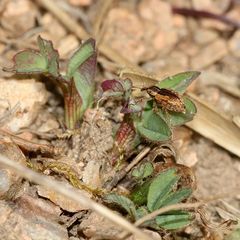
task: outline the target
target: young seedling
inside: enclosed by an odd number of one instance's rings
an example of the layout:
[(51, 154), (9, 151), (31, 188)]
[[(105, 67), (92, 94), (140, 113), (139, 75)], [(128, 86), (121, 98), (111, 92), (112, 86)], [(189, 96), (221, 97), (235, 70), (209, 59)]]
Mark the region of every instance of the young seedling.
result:
[[(121, 112), (128, 116), (128, 124), (130, 120), (136, 134), (135, 139), (134, 137), (136, 143), (141, 141), (136, 141), (137, 138), (143, 138), (146, 140), (153, 142), (162, 142), (170, 140), (172, 135), (172, 129), (176, 126), (182, 125), (187, 122), (192, 120), (197, 111), (197, 110), (194, 104), (188, 97), (184, 96), (185, 91), (192, 81), (198, 77), (200, 73), (193, 71), (188, 72), (183, 72), (170, 77), (166, 78), (159, 82), (156, 86), (152, 86), (141, 89), (146, 90), (151, 97), (151, 99), (147, 101), (143, 107), (137, 104), (132, 95), (132, 85), (130, 79), (118, 80), (107, 80), (102, 83), (102, 87), (105, 96), (116, 97), (114, 96), (122, 97), (123, 101), (122, 105), (123, 105)], [(122, 131), (121, 126), (117, 132), (117, 136)], [(116, 140), (118, 145), (123, 146), (123, 142), (119, 143), (117, 139)], [(126, 136), (122, 138), (128, 139), (128, 137)], [(131, 79), (134, 83), (134, 78)]]
[(26, 74), (30, 75), (35, 74), (42, 74), (55, 80), (63, 92), (65, 112), (65, 124), (68, 129), (74, 129), (79, 127), (80, 121), (86, 109), (90, 107), (93, 101), (93, 97), (95, 86), (94, 80), (96, 69), (96, 61), (97, 55), (95, 47), (95, 39), (89, 39), (83, 43), (70, 59), (65, 74), (60, 73), (59, 64), (59, 53), (54, 49), (51, 41), (45, 40), (38, 36), (38, 46), (39, 50), (27, 49), (16, 54), (13, 58), (14, 65), (10, 68), (4, 68), (5, 71), (9, 71), (18, 74)]
[[(141, 185), (136, 188), (128, 197), (114, 193), (109, 194), (105, 196), (105, 202), (116, 205), (125, 210), (129, 217), (132, 221), (136, 221), (148, 214), (160, 208), (173, 204), (179, 203), (187, 199), (191, 196), (192, 192), (192, 188), (183, 187), (176, 189), (176, 185), (177, 185), (179, 181), (181, 176), (178, 174), (177, 169), (173, 167), (162, 172), (155, 177), (150, 178)], [(179, 211), (173, 211), (160, 215), (153, 219), (144, 223), (143, 222), (143, 226), (158, 230), (164, 229), (169, 230), (173, 230), (185, 227), (191, 223), (193, 217), (191, 213), (187, 211)], [(139, 169), (142, 177), (148, 177), (152, 169), (149, 164), (145, 164), (143, 169), (141, 166)], [(133, 173), (133, 175), (137, 175), (136, 170)]]

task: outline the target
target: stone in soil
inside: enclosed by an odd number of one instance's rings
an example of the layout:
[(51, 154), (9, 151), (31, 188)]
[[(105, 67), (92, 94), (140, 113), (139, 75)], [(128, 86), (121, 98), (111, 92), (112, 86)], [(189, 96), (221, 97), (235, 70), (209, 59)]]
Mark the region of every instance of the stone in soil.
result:
[[(49, 94), (45, 88), (44, 84), (40, 82), (37, 82), (33, 79), (29, 80), (19, 80), (7, 79), (9, 80), (0, 79), (0, 90), (1, 94), (0, 109), (0, 115), (3, 119), (4, 115), (6, 118), (3, 127), (12, 131), (18, 131), (19, 129), (29, 127), (33, 122), (36, 118), (38, 114), (41, 107), (47, 102)], [(10, 113), (12, 108), (16, 107), (16, 110)]]
[(62, 226), (56, 222), (51, 220), (46, 217), (30, 214), (32, 213), (28, 209), (22, 208), (17, 207), (12, 204), (8, 203), (5, 201), (0, 201), (0, 221), (1, 225), (0, 232), (1, 239), (8, 240), (13, 240), (11, 239), (17, 240), (28, 239), (41, 240), (45, 239), (58, 240), (67, 240), (68, 238), (67, 230)]
[(196, 56), (192, 57), (191, 62), (191, 67), (196, 70), (205, 68), (214, 63), (222, 59), (228, 53), (226, 41), (219, 39), (211, 43), (200, 50), (200, 51)]

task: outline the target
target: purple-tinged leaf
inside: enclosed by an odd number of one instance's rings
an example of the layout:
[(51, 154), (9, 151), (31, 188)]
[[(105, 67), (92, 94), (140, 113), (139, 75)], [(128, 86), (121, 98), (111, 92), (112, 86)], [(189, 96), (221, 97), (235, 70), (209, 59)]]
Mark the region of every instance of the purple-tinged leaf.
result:
[(76, 127), (77, 121), (80, 120), (86, 109), (92, 105), (93, 99), (95, 84), (94, 80), (96, 71), (97, 59), (97, 55), (95, 47), (95, 42), (93, 39), (89, 39), (84, 43), (71, 59), (68, 66), (68, 72), (66, 77), (68, 78), (70, 77), (71, 82), (73, 81), (72, 99), (76, 99), (79, 102), (81, 102), (74, 111), (72, 118), (70, 115), (71, 123), (71, 128)]
[(106, 81), (102, 82), (101, 87), (104, 92), (107, 91), (120, 92), (124, 92), (124, 88), (123, 87), (122, 82), (114, 79), (110, 80), (104, 80)]
[(39, 52), (34, 50), (28, 49), (29, 50), (25, 50), (18, 53), (13, 57), (14, 66), (10, 68), (4, 68), (5, 71), (9, 71), (12, 72), (29, 74), (36, 73), (43, 73), (47, 72), (47, 67), (48, 63), (44, 56), (42, 56)]
[(94, 78), (95, 78), (97, 60), (97, 56), (96, 52), (84, 62), (82, 64), (76, 72), (74, 73), (73, 78), (76, 89), (78, 93), (82, 100), (81, 108), (79, 105), (79, 119), (80, 119), (87, 108), (92, 104), (93, 100), (95, 84)]
[[(93, 55), (96, 54), (95, 41), (94, 39), (90, 38), (81, 45), (81, 46), (74, 54), (71, 58), (68, 64), (67, 72), (67, 76), (70, 80), (72, 78), (75, 73), (75, 72), (79, 70), (79, 69), (84, 62)], [(93, 71), (95, 71), (95, 65), (93, 65), (92, 68)]]

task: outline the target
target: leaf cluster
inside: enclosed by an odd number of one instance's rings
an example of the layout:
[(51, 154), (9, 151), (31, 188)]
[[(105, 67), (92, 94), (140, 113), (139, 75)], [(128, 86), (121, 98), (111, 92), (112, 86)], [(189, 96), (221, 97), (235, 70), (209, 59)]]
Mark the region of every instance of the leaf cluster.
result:
[[(154, 211), (166, 206), (174, 204), (179, 203), (189, 198), (192, 193), (192, 188), (183, 187), (178, 189), (176, 187), (180, 178), (176, 168), (172, 167), (162, 172), (158, 175), (145, 181), (140, 185), (136, 187), (134, 191), (128, 197), (114, 193), (109, 194), (105, 196), (105, 201), (109, 203), (114, 204), (125, 210), (125, 211), (132, 220), (135, 221)], [(192, 219), (192, 214), (186, 211), (179, 210), (177, 211), (171, 211), (160, 215), (155, 218), (144, 223), (143, 226), (158, 230), (163, 229), (172, 230), (182, 228), (190, 224)], [(150, 163), (147, 163), (137, 169), (138, 170), (133, 171), (133, 175), (139, 178), (145, 178), (151, 174), (151, 170)]]
[(95, 39), (89, 39), (83, 43), (77, 51), (73, 55), (68, 62), (67, 68), (65, 74), (60, 73), (59, 63), (60, 61), (58, 51), (53, 48), (52, 42), (44, 39), (39, 36), (38, 39), (38, 50), (28, 49), (18, 52), (13, 58), (14, 65), (10, 68), (6, 68), (3, 70), (21, 74), (43, 74), (52, 78), (55, 79), (58, 85), (62, 90), (64, 96), (65, 110), (65, 122), (67, 127), (71, 129), (76, 127), (84, 112), (92, 103), (94, 91), (94, 80), (96, 68), (96, 61), (97, 55), (95, 47)]
[[(155, 104), (154, 99), (148, 100), (143, 108), (137, 104), (132, 95), (132, 85), (130, 79), (118, 80), (107, 80), (102, 83), (102, 87), (105, 96), (109, 96), (113, 97), (117, 96), (123, 98), (123, 107), (121, 112), (126, 114), (130, 114), (133, 120), (136, 129), (138, 134), (148, 140), (153, 141), (166, 141), (170, 139), (172, 135), (172, 128), (176, 126), (182, 125), (187, 122), (192, 120), (197, 111), (196, 106), (189, 97), (183, 95), (183, 99), (185, 107), (185, 112), (181, 112), (165, 111), (159, 105)], [(173, 90), (182, 95), (184, 94), (187, 88), (192, 82), (192, 81), (198, 77), (200, 73), (195, 71), (185, 72), (179, 73), (173, 76), (168, 77), (159, 82), (156, 86), (160, 88), (164, 88), (168, 89)], [(142, 114), (135, 114), (139, 112)]]

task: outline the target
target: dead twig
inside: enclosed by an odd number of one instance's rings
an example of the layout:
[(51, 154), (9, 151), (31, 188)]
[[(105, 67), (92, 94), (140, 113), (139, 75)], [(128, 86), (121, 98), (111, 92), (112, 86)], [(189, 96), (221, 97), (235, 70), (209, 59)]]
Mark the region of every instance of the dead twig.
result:
[(96, 40), (98, 45), (101, 41), (103, 37), (105, 30), (105, 25), (104, 27), (105, 20), (109, 10), (110, 10), (114, 2), (114, 0), (103, 0), (99, 1), (100, 10), (99, 10), (96, 18), (94, 22), (93, 30), (93, 34)]
[(90, 199), (76, 190), (76, 189), (64, 186), (61, 182), (54, 180), (47, 176), (37, 173), (26, 167), (0, 154), (0, 163), (4, 166), (12, 170), (17, 173), (21, 176), (29, 180), (45, 187), (65, 196), (66, 197), (90, 209), (103, 216), (112, 222), (135, 235), (138, 239), (147, 240), (153, 239), (147, 235), (137, 228), (132, 224), (125, 220), (124, 218), (110, 210), (106, 207)]
[(199, 19), (200, 18), (206, 18), (219, 21), (223, 23), (239, 29), (240, 27), (240, 22), (235, 20), (231, 19), (224, 15), (217, 14), (210, 12), (202, 10), (197, 10), (189, 8), (186, 8), (172, 7), (172, 11), (173, 13), (182, 15), (187, 17), (191, 17)]
[(105, 188), (108, 190), (110, 190), (116, 186), (119, 181), (123, 179), (130, 170), (136, 165), (148, 154), (151, 149), (150, 147), (145, 147), (134, 159), (127, 167), (119, 171), (110, 182), (106, 184)]

